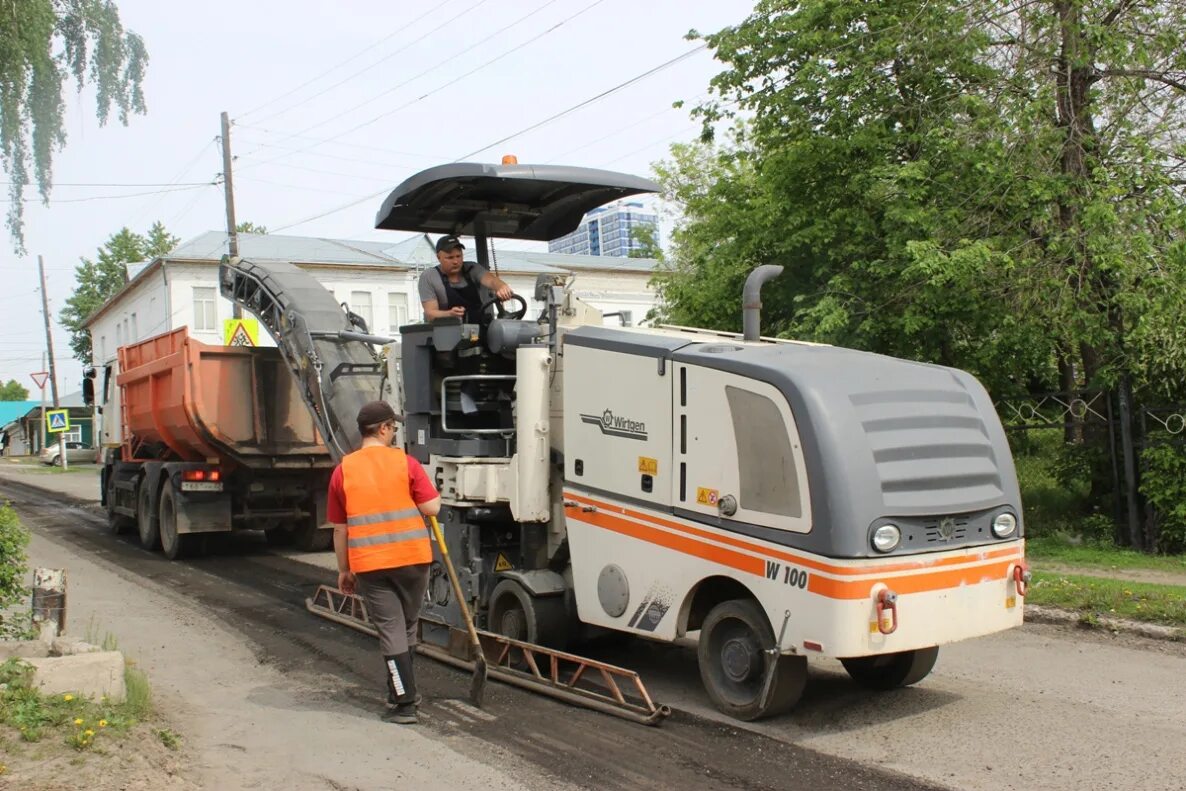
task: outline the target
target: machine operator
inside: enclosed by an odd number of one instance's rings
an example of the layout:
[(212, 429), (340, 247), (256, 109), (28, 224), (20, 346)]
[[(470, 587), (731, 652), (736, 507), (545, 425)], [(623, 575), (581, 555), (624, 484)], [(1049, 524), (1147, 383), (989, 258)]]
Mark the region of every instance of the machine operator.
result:
[(491, 290), (501, 300), (508, 300), (515, 294), (508, 284), (479, 264), (463, 260), (465, 247), (455, 235), (441, 236), (436, 245), (438, 266), (427, 270), (420, 276), (418, 288), (426, 322), (449, 316), (461, 317), (465, 323), (479, 323), (483, 288)]

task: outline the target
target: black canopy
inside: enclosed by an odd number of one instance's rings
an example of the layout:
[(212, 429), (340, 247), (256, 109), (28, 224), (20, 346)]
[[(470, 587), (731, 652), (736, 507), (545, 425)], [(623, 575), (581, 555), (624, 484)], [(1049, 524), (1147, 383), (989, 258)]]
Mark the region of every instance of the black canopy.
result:
[(424, 170), (403, 182), (385, 200), (376, 218), (376, 228), (383, 229), (544, 241), (557, 238), (576, 229), (586, 212), (611, 201), (638, 194), (660, 191), (659, 185), (652, 181), (631, 175), (596, 169), (546, 165), (497, 165), (477, 163), (454, 163)]

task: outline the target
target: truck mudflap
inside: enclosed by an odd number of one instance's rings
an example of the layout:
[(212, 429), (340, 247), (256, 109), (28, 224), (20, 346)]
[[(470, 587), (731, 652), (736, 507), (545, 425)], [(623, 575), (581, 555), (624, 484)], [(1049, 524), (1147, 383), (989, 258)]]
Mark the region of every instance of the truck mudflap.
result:
[[(478, 630), (478, 635), (487, 664), (488, 676), (502, 682), (552, 697), (565, 702), (647, 725), (659, 725), (671, 712), (670, 706), (654, 703), (637, 672), (599, 661)], [(377, 637), (377, 631), (370, 621), (363, 598), (322, 584), (306, 602), (306, 607), (312, 613)], [(419, 654), (467, 670), (473, 669), (470, 647), (464, 632), (421, 618), (420, 625), (421, 634), (427, 625), (436, 630), (449, 628), (448, 646), (440, 646), (420, 640), (417, 647)]]

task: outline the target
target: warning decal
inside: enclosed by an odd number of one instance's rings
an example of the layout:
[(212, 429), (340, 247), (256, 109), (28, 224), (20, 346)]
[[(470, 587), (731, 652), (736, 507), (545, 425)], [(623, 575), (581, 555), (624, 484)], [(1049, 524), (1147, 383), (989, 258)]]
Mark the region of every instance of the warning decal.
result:
[(494, 572), (505, 572), (513, 569), (513, 566), (505, 555), (502, 552), (498, 553), (494, 567)]
[(229, 319), (224, 321), (224, 346), (258, 346), (258, 322), (254, 319), (244, 319)]

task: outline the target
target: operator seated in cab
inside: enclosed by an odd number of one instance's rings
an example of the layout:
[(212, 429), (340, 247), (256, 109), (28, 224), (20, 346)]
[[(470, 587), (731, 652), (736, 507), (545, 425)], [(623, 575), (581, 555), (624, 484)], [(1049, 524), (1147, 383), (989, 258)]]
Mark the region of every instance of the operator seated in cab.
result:
[(489, 289), (502, 301), (514, 297), (514, 292), (506, 283), (479, 264), (463, 260), (464, 246), (456, 235), (441, 236), (435, 245), (439, 266), (424, 271), (419, 279), (418, 288), (425, 318), (428, 322), (445, 317), (459, 317), (466, 323), (481, 324), (482, 288)]

